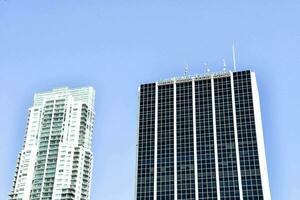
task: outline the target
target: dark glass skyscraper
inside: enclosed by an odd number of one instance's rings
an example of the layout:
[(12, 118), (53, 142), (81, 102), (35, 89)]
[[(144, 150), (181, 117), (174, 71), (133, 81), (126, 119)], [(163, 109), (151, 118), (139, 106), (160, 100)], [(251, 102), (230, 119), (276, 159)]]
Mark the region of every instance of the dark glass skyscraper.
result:
[(246, 71), (239, 72), (226, 72), (182, 77), (141, 85), (139, 89), (139, 106), (136, 187), (136, 200), (205, 200), (209, 199), (224, 200), (251, 200), (262, 199), (267, 200), (271, 199), (265, 154), (258, 91), (254, 72)]

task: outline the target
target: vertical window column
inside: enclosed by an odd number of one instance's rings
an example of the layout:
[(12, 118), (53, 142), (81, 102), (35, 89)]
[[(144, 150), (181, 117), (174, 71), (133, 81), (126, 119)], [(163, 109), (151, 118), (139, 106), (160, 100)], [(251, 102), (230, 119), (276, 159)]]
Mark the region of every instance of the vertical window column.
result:
[(176, 121), (177, 133), (177, 176), (177, 195), (178, 200), (195, 200), (195, 181), (194, 158), (193, 130), (193, 112), (192, 89), (192, 81), (187, 82), (177, 83), (176, 88), (176, 103), (177, 111), (176, 115), (177, 123)]
[(238, 180), (240, 195), (240, 200), (243, 200), (243, 195), (242, 186), (241, 177), (240, 160), (239, 151), (238, 138), (237, 129), (236, 114), (235, 97), (234, 83), (233, 78), (233, 74), (231, 71), (230, 74), (231, 86), (232, 104), (233, 113), (234, 131), (235, 140), (236, 152), (237, 164)]
[(174, 109), (173, 84), (166, 85), (158, 85), (158, 111), (157, 115), (158, 119), (157, 124), (157, 200), (174, 200)]
[(138, 142), (138, 152), (137, 175), (137, 187), (136, 196), (137, 200), (154, 200), (154, 166), (155, 132), (155, 84), (145, 84), (140, 87), (139, 119)]
[(211, 77), (211, 85), (212, 101), (213, 123), (214, 142), (214, 146), (215, 160), (216, 174), (216, 178), (217, 196), (217, 200), (219, 200), (221, 199), (220, 188), (220, 180), (219, 169), (218, 148), (217, 137), (216, 120), (216, 116), (215, 99), (215, 92), (214, 79), (215, 78)]
[(216, 160), (217, 162), (217, 156), (215, 148), (216, 147), (215, 143), (214, 124), (212, 96), (213, 92), (212, 93), (211, 80), (213, 79), (206, 79), (204, 80), (199, 80), (195, 81), (195, 98), (196, 130), (197, 152), (197, 160), (198, 188), (199, 200), (215, 199), (216, 200), (218, 196), (217, 189), (217, 169), (218, 171)]
[(239, 200), (240, 198), (238, 179), (236, 151), (234, 131), (233, 117), (231, 89), (231, 84), (230, 75), (225, 77), (220, 77), (214, 78), (215, 110), (216, 121), (216, 125), (218, 157), (218, 162), (220, 185), (220, 200)]
[(233, 75), (234, 89), (235, 93), (236, 109), (237, 130), (238, 134), (239, 150), (240, 160), (241, 173), (242, 185), (244, 200), (249, 200), (254, 198), (258, 199), (262, 199), (264, 198), (263, 194), (259, 160), (256, 133), (256, 129), (254, 112), (252, 92), (252, 88), (250, 71), (245, 71), (241, 72), (235, 72)]

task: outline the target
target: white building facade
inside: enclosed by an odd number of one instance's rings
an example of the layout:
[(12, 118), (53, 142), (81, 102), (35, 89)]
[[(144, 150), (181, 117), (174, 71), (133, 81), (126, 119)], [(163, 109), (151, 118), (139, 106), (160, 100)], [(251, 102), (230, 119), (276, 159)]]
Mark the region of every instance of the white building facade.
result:
[(65, 200), (90, 199), (91, 178), (93, 158), (92, 149), (92, 138), (95, 113), (94, 110), (95, 90), (91, 87), (77, 89), (61, 88), (47, 92), (35, 94), (33, 106), (29, 110), (25, 139), (22, 151), (19, 153), (12, 191), (9, 196), (9, 200)]

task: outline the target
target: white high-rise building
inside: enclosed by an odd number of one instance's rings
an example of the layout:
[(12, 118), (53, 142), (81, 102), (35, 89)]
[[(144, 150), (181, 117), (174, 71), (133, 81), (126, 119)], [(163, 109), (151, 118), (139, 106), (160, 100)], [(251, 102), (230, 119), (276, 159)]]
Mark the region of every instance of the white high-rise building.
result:
[(90, 199), (91, 178), (93, 154), (91, 145), (92, 141), (93, 126), (95, 113), (94, 110), (95, 90), (91, 87), (77, 89), (61, 88), (46, 92), (35, 94), (33, 106), (29, 110), (26, 133), (23, 150), (19, 153), (13, 187), (8, 199), (15, 200), (71, 200), (75, 199), (86, 200)]

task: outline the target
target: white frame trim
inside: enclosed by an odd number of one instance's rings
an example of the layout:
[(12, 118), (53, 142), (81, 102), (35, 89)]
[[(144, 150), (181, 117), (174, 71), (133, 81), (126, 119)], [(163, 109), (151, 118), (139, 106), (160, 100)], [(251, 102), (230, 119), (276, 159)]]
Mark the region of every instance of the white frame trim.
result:
[(154, 200), (158, 199), (157, 198), (157, 149), (158, 127), (158, 84), (156, 81), (155, 86), (155, 139), (154, 144), (155, 142), (154, 157), (154, 195)]
[(193, 123), (193, 134), (194, 152), (194, 158), (195, 182), (195, 196), (196, 196), (195, 200), (197, 200), (199, 199), (198, 188), (198, 168), (197, 163), (198, 165), (197, 158), (197, 146), (196, 129), (196, 114), (195, 97), (195, 80), (196, 79), (192, 78), (192, 99)]
[(137, 198), (137, 187), (138, 182), (137, 177), (138, 179), (138, 159), (139, 143), (139, 132), (140, 116), (139, 118), (140, 114), (140, 92), (141, 88), (139, 87), (138, 87), (138, 100), (137, 104), (138, 102), (137, 118), (137, 127), (136, 144), (136, 158), (135, 175), (135, 181), (134, 198), (136, 200)]
[(174, 109), (173, 113), (174, 121), (174, 200), (177, 200), (177, 107), (176, 102), (177, 104), (176, 97), (176, 81), (174, 78), (173, 87), (173, 93), (174, 97), (173, 104)]
[(217, 194), (217, 200), (220, 200), (220, 189), (219, 174), (218, 157), (217, 141), (216, 124), (215, 107), (215, 102), (214, 85), (214, 78), (215, 77), (211, 76), (211, 86), (212, 98), (212, 102), (213, 120), (213, 124), (214, 142), (215, 160), (216, 176)]
[(271, 200), (271, 194), (269, 184), (268, 174), (266, 157), (265, 154), (265, 148), (264, 143), (263, 130), (262, 123), (260, 106), (259, 93), (257, 85), (255, 73), (251, 72), (252, 95), (253, 101), (254, 112), (255, 122), (256, 132), (257, 144), (259, 160), (260, 168), (261, 179), (262, 183), (263, 195), (265, 200)]

